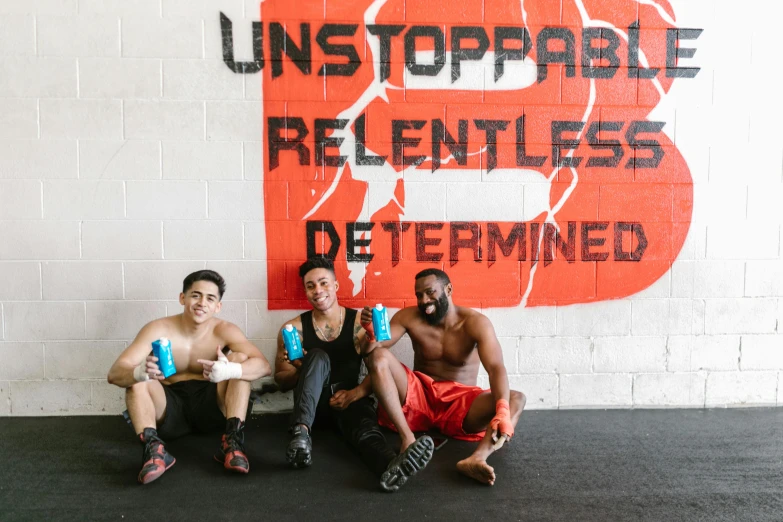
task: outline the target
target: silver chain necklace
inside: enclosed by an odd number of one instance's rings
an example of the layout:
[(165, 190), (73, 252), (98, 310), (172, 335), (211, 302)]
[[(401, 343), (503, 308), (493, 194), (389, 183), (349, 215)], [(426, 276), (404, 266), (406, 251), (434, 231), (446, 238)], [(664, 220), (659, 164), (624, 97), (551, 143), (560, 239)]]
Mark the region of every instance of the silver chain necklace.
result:
[(328, 342), (333, 340), (340, 336), (343, 324), (343, 316), (344, 310), (341, 306), (340, 311), (340, 324), (337, 333), (333, 339), (328, 337), (320, 328), (316, 322), (314, 314), (311, 315), (312, 324), (324, 340)]

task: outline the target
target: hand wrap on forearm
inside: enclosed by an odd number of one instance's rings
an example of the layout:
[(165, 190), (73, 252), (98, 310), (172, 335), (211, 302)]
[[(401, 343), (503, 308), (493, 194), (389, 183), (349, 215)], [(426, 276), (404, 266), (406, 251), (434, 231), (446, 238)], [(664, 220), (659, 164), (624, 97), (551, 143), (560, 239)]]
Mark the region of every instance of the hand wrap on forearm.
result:
[(490, 423), (491, 429), (499, 431), (499, 434), (506, 434), (509, 440), (510, 440), (514, 433), (514, 427), (511, 422), (510, 415), (510, 409), (508, 401), (501, 399), (496, 402), (496, 414)]
[(366, 333), (365, 338), (370, 342), (375, 341), (374, 331), (372, 322), (370, 321), (364, 322), (366, 321), (360, 321), (361, 326), (362, 326)]
[(212, 367), (209, 378), (210, 382), (216, 383), (231, 379), (240, 379), (242, 376), (242, 366), (240, 363), (232, 362), (223, 359), (216, 361)]

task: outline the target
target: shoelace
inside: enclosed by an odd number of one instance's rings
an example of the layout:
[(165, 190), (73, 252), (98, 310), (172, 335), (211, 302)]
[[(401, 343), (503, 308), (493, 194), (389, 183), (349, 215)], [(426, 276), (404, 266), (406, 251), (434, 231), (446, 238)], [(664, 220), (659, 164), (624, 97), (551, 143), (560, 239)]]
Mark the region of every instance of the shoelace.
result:
[(154, 437), (149, 440), (145, 446), (144, 454), (143, 459), (143, 463), (148, 461), (158, 454), (158, 447), (162, 446), (162, 441), (156, 437)]
[(231, 432), (226, 434), (226, 452), (235, 451), (244, 451), (243, 442), (243, 436), (236, 432)]

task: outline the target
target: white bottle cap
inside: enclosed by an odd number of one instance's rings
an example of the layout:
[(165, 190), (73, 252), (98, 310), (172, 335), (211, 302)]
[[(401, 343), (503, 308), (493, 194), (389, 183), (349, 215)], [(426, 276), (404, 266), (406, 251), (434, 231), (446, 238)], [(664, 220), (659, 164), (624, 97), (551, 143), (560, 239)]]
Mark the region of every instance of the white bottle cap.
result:
[(383, 309), (383, 305), (379, 303), (375, 305), (377, 310), (381, 310)]
[(289, 332), (292, 332), (294, 328), (292, 324), (286, 324), (285, 326), (285, 330)]
[(160, 344), (162, 345), (166, 345), (170, 344), (170, 341), (165, 337), (161, 337), (159, 340)]

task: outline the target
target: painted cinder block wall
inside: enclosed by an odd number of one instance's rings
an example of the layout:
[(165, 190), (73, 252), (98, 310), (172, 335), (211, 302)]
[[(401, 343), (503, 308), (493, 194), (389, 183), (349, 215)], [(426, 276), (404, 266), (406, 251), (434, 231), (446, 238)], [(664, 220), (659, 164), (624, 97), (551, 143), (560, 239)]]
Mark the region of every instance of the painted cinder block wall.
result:
[[(306, 251), (303, 216), (294, 214), (308, 181), (297, 173), (297, 153), (281, 151), (282, 170), (269, 169), (267, 116), (297, 116), (337, 118), (330, 104), (342, 102), (334, 86), (316, 76), (320, 61), (306, 78), (286, 56), (277, 86), (261, 89), (271, 81), (269, 18), (261, 24), (266, 62), (261, 72), (235, 72), (225, 61), (221, 14), (231, 22), (234, 62), (254, 63), (253, 23), (282, 2), (249, 0), (36, 0), (5, 0), (0, 3), (0, 306), (3, 311), (0, 350), (0, 415), (118, 414), (123, 408), (123, 391), (105, 383), (108, 367), (146, 321), (181, 310), (177, 300), (183, 276), (197, 268), (214, 268), (229, 281), (222, 316), (234, 321), (272, 361), (277, 328), (302, 302), (290, 273)], [(486, 223), (499, 220), (532, 222), (506, 210), (521, 196), (526, 205), (540, 197), (542, 184), (521, 184), (506, 174), (492, 179), (486, 144), (481, 142), (472, 174), (418, 169), (401, 176), (406, 186), (403, 222), (476, 222), (482, 231), (479, 254), (465, 248), (451, 264), (447, 231), (439, 247), (427, 242), (422, 252), (446, 252), (439, 262), (416, 261), (415, 244), (403, 242), (397, 272), (389, 272), (388, 235), (361, 201), (378, 210), (399, 187), (394, 177), (354, 181), (359, 208), (352, 221), (377, 222), (371, 236), (388, 294), (368, 282), (379, 270), (368, 269), (365, 285), (348, 278), (343, 214), (310, 219), (336, 222), (343, 240), (339, 264), (345, 302), (356, 305), (383, 299), (392, 307), (412, 304), (412, 270), (439, 265), (455, 275), (455, 299), (485, 312), (495, 324), (512, 386), (528, 394), (528, 408), (757, 406), (782, 404), (780, 383), (783, 366), (783, 138), (778, 26), (783, 6), (762, 0), (735, 3), (722, 0), (671, 0), (677, 27), (702, 30), (698, 37), (680, 40), (680, 47), (697, 49), (694, 56), (678, 60), (677, 66), (699, 68), (694, 78), (661, 79), (667, 95), (643, 100), (640, 79), (618, 111), (648, 106), (649, 120), (666, 123), (656, 139), (683, 162), (673, 167), (683, 178), (662, 205), (681, 210), (681, 241), (660, 258), (652, 281), (623, 274), (624, 287), (601, 280), (600, 271), (624, 271), (626, 265), (570, 264), (556, 247), (549, 267), (537, 260), (541, 275), (583, 265), (600, 275), (583, 286), (563, 275), (564, 288), (526, 292), (534, 256), (528, 243), (524, 262), (497, 254), (506, 275), (495, 279), (486, 260)], [(462, 73), (467, 80), (463, 100), (407, 90), (422, 78), (408, 77), (397, 108), (402, 115), (444, 107), (447, 130), (458, 135), (449, 111), (467, 114), (507, 103), (495, 97), (491, 63), (464, 61)], [(522, 24), (503, 12), (533, 14), (536, 2), (513, 3), (487, 0), (422, 18), (420, 3), (398, 1), (386, 20), (407, 25), (440, 25), (446, 33), (455, 25), (501, 26)], [(649, 9), (669, 11), (653, 2), (579, 1), (546, 1), (549, 26), (566, 26), (566, 14), (583, 9), (594, 19), (611, 20), (616, 5), (639, 10), (641, 41), (665, 46), (667, 23), (653, 24)], [(543, 96), (523, 111), (528, 123), (541, 113), (570, 115), (575, 88), (564, 64), (550, 64)], [(279, 20), (298, 43), (300, 22), (311, 24), (313, 53), (317, 53), (316, 32), (327, 22), (362, 23), (343, 3), (297, 2), (300, 19)], [(599, 186), (594, 199), (583, 198), (574, 217), (562, 219), (560, 232), (566, 235), (566, 222), (606, 221)], [(613, 182), (641, 208), (661, 194), (631, 191), (620, 167)], [(389, 142), (389, 123), (376, 124), (380, 110), (368, 112), (368, 142)], [(528, 139), (528, 155), (551, 155), (551, 144)], [(581, 28), (576, 33), (576, 79), (581, 75)], [(410, 348), (404, 339), (394, 352), (410, 364)], [(512, 292), (506, 305), (481, 290)], [(391, 53), (391, 82), (400, 74)], [(478, 132), (470, 121), (471, 153)], [(341, 199), (336, 205), (357, 207), (355, 200)], [(448, 39), (446, 73), (453, 63)], [(530, 24), (534, 47), (540, 28)], [(631, 65), (621, 52), (621, 73)], [(307, 142), (315, 159), (312, 127)], [(611, 237), (602, 248), (612, 254)]]

